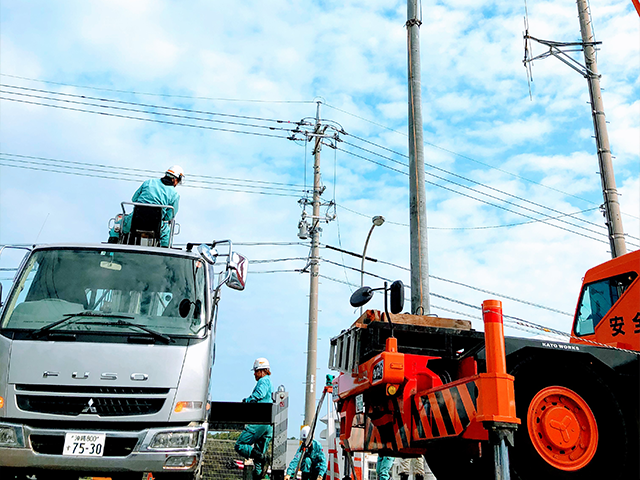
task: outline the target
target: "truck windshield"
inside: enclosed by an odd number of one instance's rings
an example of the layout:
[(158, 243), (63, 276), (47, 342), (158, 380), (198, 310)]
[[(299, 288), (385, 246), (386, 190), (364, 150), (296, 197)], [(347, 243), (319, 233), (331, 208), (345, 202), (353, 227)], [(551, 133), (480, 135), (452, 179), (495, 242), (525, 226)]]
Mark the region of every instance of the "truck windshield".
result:
[[(144, 252), (92, 249), (52, 249), (35, 251), (29, 259), (6, 306), (1, 328), (38, 331), (48, 326), (51, 331), (94, 332), (120, 333), (124, 335), (145, 334), (138, 328), (114, 321), (108, 323), (109, 317), (126, 318), (131, 322), (165, 335), (201, 335), (205, 321), (205, 265), (198, 259)], [(69, 317), (75, 317), (70, 321), (63, 321)]]
[(575, 326), (575, 333), (580, 336), (593, 334), (598, 323), (602, 320), (624, 292), (631, 284), (638, 275), (634, 272), (630, 272), (625, 274), (594, 282), (584, 286), (578, 308)]

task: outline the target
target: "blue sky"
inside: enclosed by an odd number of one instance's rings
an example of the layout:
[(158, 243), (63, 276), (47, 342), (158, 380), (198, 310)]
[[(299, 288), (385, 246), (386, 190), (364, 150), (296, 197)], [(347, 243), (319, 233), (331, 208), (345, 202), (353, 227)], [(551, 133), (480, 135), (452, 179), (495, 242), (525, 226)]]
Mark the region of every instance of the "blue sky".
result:
[[(315, 100), (322, 99), (321, 116), (345, 129), (338, 151), (325, 147), (321, 156), (325, 198), (337, 202), (337, 220), (323, 226), (322, 243), (361, 252), (373, 215), (384, 215), (388, 222), (374, 231), (367, 255), (405, 268), (409, 265), (408, 177), (404, 175), (407, 149), (406, 2), (396, 1), (243, 1), (69, 1), (61, 2), (4, 0), (0, 5), (0, 68), (3, 97), (87, 109), (95, 108), (16, 95), (83, 95), (127, 102), (248, 117), (206, 116), (246, 124), (241, 126), (126, 111), (107, 110), (119, 115), (286, 136), (288, 132), (245, 126), (255, 124), (289, 128), (262, 118), (295, 122), (316, 115)], [(585, 270), (610, 258), (599, 206), (602, 201), (586, 80), (553, 57), (533, 65), (532, 101), (522, 63), (524, 3), (518, 1), (423, 1), (421, 34), (422, 82), (430, 264), (433, 313), (454, 318), (471, 318), (479, 330), (478, 311), (455, 301), (478, 306), (486, 298), (503, 298), (505, 313), (568, 332), (571, 316), (517, 302), (523, 300), (572, 314)], [(264, 356), (272, 360), (274, 384), (284, 384), (291, 393), (291, 425), (296, 426), (303, 410), (309, 277), (295, 272), (259, 273), (303, 268), (305, 260), (273, 261), (308, 256), (308, 246), (296, 244), (301, 192), (311, 181), (311, 147), (285, 139), (151, 122), (2, 100), (0, 111), (0, 243), (106, 241), (108, 221), (148, 174), (127, 169), (160, 171), (177, 162), (186, 169), (187, 181), (181, 192), (179, 243), (231, 238), (249, 259), (270, 261), (252, 264), (245, 292), (224, 291), (220, 314), (213, 397), (224, 401), (246, 397), (255, 383), (249, 370), (255, 357)], [(598, 62), (624, 224), (630, 250), (640, 246), (640, 26), (631, 1), (593, 0), (591, 5), (596, 38), (602, 42)], [(358, 268), (360, 260), (323, 248), (320, 293), (318, 377), (325, 377), (329, 340), (357, 318), (347, 299), (360, 275), (329, 261)], [(530, 34), (547, 40), (578, 41), (580, 34), (575, 1), (528, 1)], [(368, 262), (365, 270), (409, 283), (408, 271), (385, 264)], [(570, 223), (549, 222), (566, 229), (531, 220), (579, 212)], [(84, 163), (61, 164), (17, 155)], [(365, 276), (365, 282), (378, 287), (380, 280)], [(509, 327), (509, 335), (531, 335)], [(484, 289), (488, 294), (446, 280)], [(535, 55), (546, 49), (534, 44)]]

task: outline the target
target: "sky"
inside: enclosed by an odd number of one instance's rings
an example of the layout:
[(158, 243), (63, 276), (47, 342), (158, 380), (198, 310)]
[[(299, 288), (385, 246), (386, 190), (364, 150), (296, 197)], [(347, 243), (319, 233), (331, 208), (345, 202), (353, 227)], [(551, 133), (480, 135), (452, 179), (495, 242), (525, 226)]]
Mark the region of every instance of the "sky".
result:
[[(337, 136), (320, 151), (324, 201), (337, 206), (322, 208), (334, 220), (322, 225), (321, 244), (361, 253), (375, 214), (387, 220), (371, 234), (365, 266), (365, 284), (379, 288), (384, 278), (410, 283), (409, 273), (406, 3), (401, 1), (249, 0), (244, 2), (147, 0), (68, 0), (64, 2), (3, 0), (0, 8), (0, 244), (106, 242), (108, 222), (143, 181), (178, 163), (186, 172), (177, 219), (181, 229), (176, 244), (228, 239), (252, 262), (245, 291), (224, 290), (220, 308), (212, 392), (213, 400), (240, 400), (255, 386), (250, 369), (256, 356), (270, 359), (273, 383), (290, 391), (290, 433), (297, 431), (303, 417), (310, 276), (302, 272), (309, 254), (308, 242), (297, 237), (302, 197), (309, 197), (313, 179), (312, 145), (291, 134), (298, 122), (313, 123), (319, 105), (320, 117)], [(488, 298), (502, 299), (505, 314), (568, 333), (584, 272), (611, 257), (600, 207), (602, 198), (586, 79), (554, 57), (533, 62), (531, 96), (523, 61), (524, 3), (507, 0), (424, 0), (421, 5), (421, 61), (431, 313), (442, 317), (472, 320), (474, 329), (483, 330), (478, 307)], [(640, 22), (630, 0), (592, 0), (590, 4), (596, 39), (600, 42), (597, 60), (628, 250), (639, 249), (640, 237)], [(360, 258), (322, 247), (320, 269), (317, 377), (325, 378), (330, 339), (352, 324), (359, 314), (347, 302), (360, 283)], [(530, 35), (541, 39), (570, 42), (581, 40), (575, 1), (527, 1)], [(540, 331), (523, 331), (507, 323), (507, 335), (538, 336)], [(16, 258), (3, 254), (0, 266), (9, 268)], [(1, 270), (5, 296), (12, 275)], [(543, 54), (547, 47), (533, 43), (533, 55)], [(381, 295), (369, 305), (382, 309)]]

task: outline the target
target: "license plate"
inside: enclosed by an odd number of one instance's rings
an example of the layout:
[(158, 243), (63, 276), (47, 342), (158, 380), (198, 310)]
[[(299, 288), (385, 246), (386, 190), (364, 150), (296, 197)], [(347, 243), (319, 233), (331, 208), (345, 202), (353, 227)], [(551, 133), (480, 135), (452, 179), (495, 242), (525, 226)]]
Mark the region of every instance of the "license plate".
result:
[(63, 455), (70, 456), (102, 456), (104, 452), (104, 446), (106, 434), (76, 433), (66, 433), (63, 451)]

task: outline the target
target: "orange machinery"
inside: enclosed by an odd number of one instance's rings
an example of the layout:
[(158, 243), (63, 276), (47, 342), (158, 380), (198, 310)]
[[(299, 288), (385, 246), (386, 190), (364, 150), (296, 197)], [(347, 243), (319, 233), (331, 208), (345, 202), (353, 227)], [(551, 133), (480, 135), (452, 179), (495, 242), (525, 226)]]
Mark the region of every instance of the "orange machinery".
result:
[(569, 343), (539, 338), (502, 337), (502, 315), (499, 302), (486, 300), (483, 305), (485, 332), (474, 331), (468, 321), (403, 314), (388, 315), (369, 309), (351, 327), (332, 339), (329, 367), (341, 372), (334, 382), (334, 398), (340, 418), (340, 439), (344, 450), (352, 452), (368, 451), (391, 456), (424, 455), (438, 480), (492, 478), (499, 459), (494, 445), (509, 445), (510, 478), (521, 480), (552, 480), (570, 478), (574, 480), (640, 478), (640, 424), (639, 420), (640, 388), (640, 250), (609, 261), (586, 272)]

